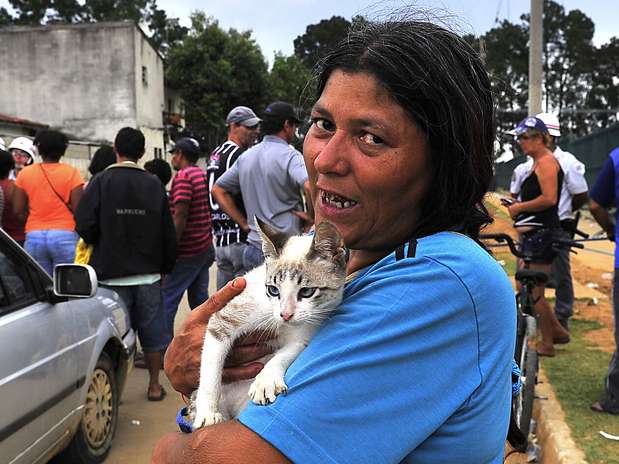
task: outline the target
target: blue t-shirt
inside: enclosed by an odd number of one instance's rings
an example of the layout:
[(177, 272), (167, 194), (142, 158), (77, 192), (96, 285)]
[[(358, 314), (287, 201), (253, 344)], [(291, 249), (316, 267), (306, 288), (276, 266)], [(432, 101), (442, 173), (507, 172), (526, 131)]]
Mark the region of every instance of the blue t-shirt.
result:
[[(617, 200), (619, 197), (619, 176), (615, 175), (619, 168), (619, 148), (615, 148), (610, 154), (599, 173), (594, 185), (590, 193), (590, 198), (604, 208), (609, 208), (618, 203)], [(615, 247), (615, 268), (619, 268), (619, 247)], [(617, 208), (615, 215), (615, 225), (619, 219), (619, 208)]]
[(502, 463), (511, 405), (511, 368), (515, 339), (515, 301), (511, 285), (505, 273), (492, 257), (468, 237), (449, 231), (422, 238), (361, 271), (346, 287), (343, 302), (331, 318), (323, 324), (310, 343), (288, 370), (285, 376), (289, 391), (269, 406), (249, 405), (238, 419), (296, 463), (303, 463), (475, 463)]

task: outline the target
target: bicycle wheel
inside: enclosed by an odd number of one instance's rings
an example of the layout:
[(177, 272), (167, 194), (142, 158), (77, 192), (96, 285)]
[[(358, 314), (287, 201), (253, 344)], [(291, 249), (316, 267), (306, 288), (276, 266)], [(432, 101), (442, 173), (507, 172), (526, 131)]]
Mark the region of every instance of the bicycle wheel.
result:
[(517, 425), (525, 436), (529, 434), (532, 415), (533, 405), (535, 394), (535, 386), (537, 381), (538, 363), (538, 355), (535, 349), (527, 347), (524, 353), (524, 370), (522, 374), (523, 385), (522, 390), (518, 398), (516, 409), (516, 417)]

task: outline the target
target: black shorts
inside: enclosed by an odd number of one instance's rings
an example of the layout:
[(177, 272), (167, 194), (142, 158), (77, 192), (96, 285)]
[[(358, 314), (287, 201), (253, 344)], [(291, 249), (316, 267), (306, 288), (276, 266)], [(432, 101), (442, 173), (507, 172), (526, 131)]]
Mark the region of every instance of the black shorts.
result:
[(552, 245), (553, 245), (552, 241), (558, 238), (559, 230), (551, 229), (542, 229), (534, 231), (527, 232), (522, 235), (522, 245), (521, 249), (522, 253), (532, 257), (531, 262), (537, 264), (551, 264), (557, 254)]

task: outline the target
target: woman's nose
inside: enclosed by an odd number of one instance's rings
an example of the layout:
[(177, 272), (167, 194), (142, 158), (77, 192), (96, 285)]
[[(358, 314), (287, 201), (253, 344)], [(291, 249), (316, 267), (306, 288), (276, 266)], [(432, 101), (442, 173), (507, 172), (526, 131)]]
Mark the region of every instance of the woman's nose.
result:
[(318, 173), (323, 174), (333, 174), (344, 175), (348, 168), (347, 155), (350, 149), (344, 135), (340, 133), (336, 132), (322, 148), (314, 160), (314, 166)]

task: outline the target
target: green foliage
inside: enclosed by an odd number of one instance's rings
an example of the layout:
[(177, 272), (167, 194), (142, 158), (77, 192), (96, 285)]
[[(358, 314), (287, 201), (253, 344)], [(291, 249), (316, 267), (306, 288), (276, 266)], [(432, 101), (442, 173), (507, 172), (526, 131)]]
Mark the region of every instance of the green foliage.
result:
[(216, 137), (223, 137), (225, 116), (230, 109), (238, 105), (248, 106), (259, 112), (264, 106), (267, 93), (267, 65), (259, 47), (249, 32), (239, 32), (233, 29), (226, 31), (222, 30), (217, 21), (200, 12), (191, 15), (192, 25), (187, 36), (178, 44), (172, 46), (168, 51), (166, 77), (170, 85), (179, 91), (186, 104), (186, 119), (188, 128), (191, 132), (206, 136), (209, 144), (217, 143)]
[(570, 322), (570, 333), (572, 340), (569, 344), (559, 348), (556, 358), (543, 358), (542, 366), (549, 379), (566, 414), (566, 418), (577, 446), (585, 452), (588, 463), (619, 464), (619, 442), (607, 440), (599, 435), (600, 429), (617, 435), (617, 417), (594, 412), (589, 409), (590, 404), (600, 399), (603, 393), (603, 380), (607, 370), (610, 354), (602, 352), (584, 338), (587, 332), (600, 328), (600, 324), (594, 321), (574, 320)]
[[(594, 23), (582, 11), (575, 9), (567, 12), (557, 1), (545, 0), (544, 5), (544, 86), (546, 106), (543, 110), (559, 114), (563, 132), (568, 136), (574, 137), (588, 134), (597, 128), (606, 127), (616, 122), (619, 94), (613, 79), (619, 77), (619, 41), (616, 37), (598, 49), (593, 44)], [(528, 113), (528, 63), (529, 15), (522, 15), (518, 24), (505, 21), (478, 38), (469, 36), (464, 38), (481, 52), (490, 74), (497, 107), (497, 130), (501, 145), (511, 142), (511, 137), (500, 137)]]
[(269, 78), (269, 101), (273, 101), (280, 100), (289, 102), (299, 109), (303, 113), (307, 113), (312, 102), (313, 89), (311, 85), (311, 72), (301, 60), (301, 59), (294, 55), (286, 57), (280, 53), (276, 53)]
[(340, 16), (334, 16), (329, 19), (322, 20), (317, 24), (312, 24), (308, 25), (304, 34), (294, 39), (294, 54), (311, 70), (323, 56), (340, 41), (345, 38), (351, 26), (351, 22)]

